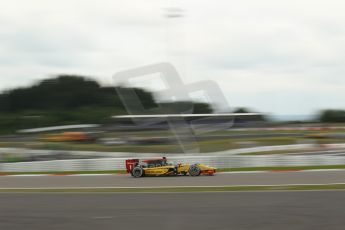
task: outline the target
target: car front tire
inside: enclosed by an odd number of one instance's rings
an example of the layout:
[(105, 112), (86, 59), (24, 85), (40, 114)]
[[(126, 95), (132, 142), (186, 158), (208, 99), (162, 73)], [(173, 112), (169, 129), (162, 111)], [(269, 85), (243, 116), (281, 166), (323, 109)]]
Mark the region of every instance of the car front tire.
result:
[(201, 169), (196, 165), (192, 165), (189, 170), (189, 175), (192, 176), (199, 176), (201, 173)]

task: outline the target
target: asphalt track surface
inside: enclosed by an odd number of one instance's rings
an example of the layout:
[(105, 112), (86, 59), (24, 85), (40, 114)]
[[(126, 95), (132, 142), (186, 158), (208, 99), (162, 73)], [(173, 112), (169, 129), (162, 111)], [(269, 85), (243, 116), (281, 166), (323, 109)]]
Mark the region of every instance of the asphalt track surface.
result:
[(0, 189), (3, 188), (74, 188), (125, 187), (153, 187), (186, 186), (221, 186), (244, 185), (276, 185), (299, 184), (324, 184), (345, 183), (345, 170), (329, 170), (325, 171), (311, 171), (289, 172), (261, 172), (239, 173), (224, 173), (213, 176), (206, 176), (192, 177), (188, 176), (166, 177), (154, 177), (134, 178), (128, 175), (97, 175), (43, 176), (0, 176)]
[(305, 230), (325, 229), (330, 230), (343, 230), (345, 225), (344, 211), (345, 203), (345, 191), (310, 191), (308, 192), (256, 192), (198, 193), (156, 193), (152, 194), (146, 193), (123, 194), (125, 193), (99, 194), (0, 194), (1, 209), (0, 214), (0, 229), (22, 230), (44, 230), (48, 229), (53, 230), (57, 229), (90, 230), (100, 229), (105, 230), (149, 230), (159, 229), (170, 230), (183, 229), (194, 230), (245, 230), (249, 229), (262, 230), (286, 230), (290, 229)]

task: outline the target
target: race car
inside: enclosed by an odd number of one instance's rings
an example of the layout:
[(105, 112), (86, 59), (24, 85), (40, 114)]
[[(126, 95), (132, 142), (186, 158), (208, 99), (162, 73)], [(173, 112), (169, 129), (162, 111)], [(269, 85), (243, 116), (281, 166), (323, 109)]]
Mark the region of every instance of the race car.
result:
[(171, 162), (167, 161), (166, 157), (156, 159), (143, 160), (135, 159), (130, 159), (126, 160), (126, 168), (128, 173), (130, 173), (133, 177), (137, 178), (145, 176), (153, 176), (186, 175), (194, 176), (205, 175), (212, 175), (216, 172), (216, 168), (210, 167), (206, 165), (200, 164), (175, 164)]

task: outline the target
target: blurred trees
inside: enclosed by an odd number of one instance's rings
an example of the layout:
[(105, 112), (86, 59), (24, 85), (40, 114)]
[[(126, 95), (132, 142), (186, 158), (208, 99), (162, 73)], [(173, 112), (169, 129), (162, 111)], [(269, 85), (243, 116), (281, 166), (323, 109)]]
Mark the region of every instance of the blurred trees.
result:
[(345, 122), (345, 110), (325, 110), (321, 112), (320, 116), (320, 120), (321, 122), (330, 123), (341, 122)]
[[(115, 87), (101, 87), (97, 82), (80, 76), (63, 75), (56, 78), (44, 80), (37, 84), (31, 87), (14, 89), (6, 92), (0, 96), (0, 111), (5, 112), (13, 112), (27, 110), (54, 110), (75, 109), (87, 106), (88, 107), (100, 107), (109, 106), (116, 107), (120, 109), (124, 108), (120, 100)], [(142, 99), (142, 103), (149, 107), (155, 106), (152, 94), (141, 89), (134, 89), (138, 95), (140, 95)]]
[(167, 102), (159, 103), (159, 105), (161, 109), (161, 113), (172, 114), (183, 113), (187, 113), (202, 114), (213, 113), (213, 110), (210, 104), (200, 102), (180, 101), (178, 102)]
[(140, 102), (146, 110), (159, 107), (157, 113), (171, 113), (179, 111), (184, 111), (183, 107), (194, 108), (190, 113), (212, 113), (212, 107), (205, 103), (183, 102), (166, 102), (159, 105), (156, 102), (152, 93), (140, 88), (110, 87), (105, 87), (100, 85), (95, 81), (82, 76), (68, 75), (61, 75), (54, 78), (43, 80), (30, 87), (8, 90), (0, 94), (0, 132), (25, 128), (59, 125), (86, 123), (103, 123), (108, 121), (110, 116), (115, 115), (125, 115), (127, 112), (118, 93), (118, 89), (122, 92), (131, 91), (129, 101), (139, 98)]

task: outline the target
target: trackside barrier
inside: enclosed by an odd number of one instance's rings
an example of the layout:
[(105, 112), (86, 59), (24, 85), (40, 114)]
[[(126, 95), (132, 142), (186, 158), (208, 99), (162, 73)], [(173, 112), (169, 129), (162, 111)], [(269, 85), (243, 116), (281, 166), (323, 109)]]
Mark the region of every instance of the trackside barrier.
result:
[[(119, 152), (111, 152), (89, 151), (80, 151), (58, 150), (45, 150), (37, 149), (15, 148), (0, 148), (0, 155), (5, 154), (14, 154), (24, 156), (40, 156), (56, 154), (62, 153), (66, 155), (90, 156), (109, 157), (124, 157), (135, 156), (139, 153)], [(318, 147), (313, 144), (294, 144), (292, 145), (285, 145), (267, 146), (263, 146), (244, 148), (233, 149), (222, 151), (217, 152), (213, 152), (212, 155), (229, 155), (245, 153), (249, 153), (269, 151), (289, 150), (293, 150), (313, 148)], [(345, 144), (331, 144), (329, 148), (345, 148)], [(161, 155), (156, 153), (140, 153), (141, 156), (147, 157)], [(208, 155), (211, 153), (189, 153), (184, 155), (198, 156), (201, 155)], [(170, 154), (164, 154), (173, 156), (177, 154), (181, 155), (183, 153), (174, 153)]]
[[(311, 156), (290, 156), (292, 155), (284, 156), (280, 155), (260, 156), (240, 156), (233, 155), (229, 156), (181, 156), (169, 157), (169, 160), (179, 163), (200, 163), (219, 168), (230, 168), (253, 167), (288, 166), (306, 166), (337, 165), (345, 165), (345, 156), (309, 155)], [(45, 172), (54, 171), (58, 172), (69, 171), (90, 171), (113, 170), (125, 170), (125, 160), (128, 158), (99, 158), (97, 159), (59, 160), (11, 163), (4, 163), (0, 164), (0, 172)]]

